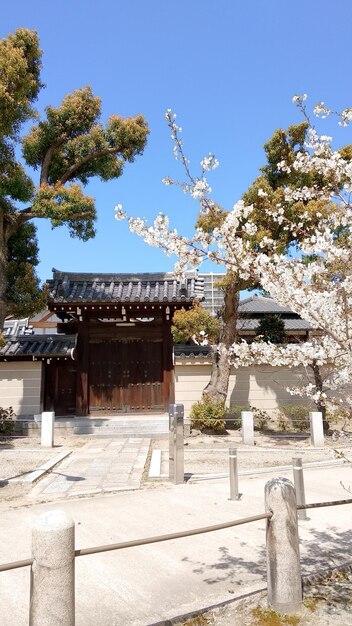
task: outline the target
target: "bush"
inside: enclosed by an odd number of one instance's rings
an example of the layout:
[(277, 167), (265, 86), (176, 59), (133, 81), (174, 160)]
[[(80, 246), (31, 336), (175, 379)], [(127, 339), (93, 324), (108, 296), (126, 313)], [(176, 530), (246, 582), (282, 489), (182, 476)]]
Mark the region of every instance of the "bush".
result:
[(226, 411), (226, 417), (232, 421), (227, 423), (230, 428), (238, 429), (241, 429), (241, 412), (250, 410), (251, 409), (247, 406), (243, 405), (231, 405)]
[(289, 404), (283, 404), (279, 406), (279, 420), (278, 424), (280, 429), (286, 431), (305, 431), (310, 429), (309, 416), (309, 412), (313, 409), (310, 407), (305, 405), (293, 404), (287, 403)]
[(271, 417), (269, 412), (265, 411), (264, 409), (260, 409), (256, 407), (251, 407), (251, 409), (249, 409), (253, 412), (254, 424), (254, 429), (259, 431), (263, 430), (267, 430), (269, 426), (271, 421)]
[(15, 425), (15, 414), (13, 411), (12, 407), (4, 408), (0, 407), (0, 434), (5, 435), (10, 435), (14, 431)]
[(250, 406), (246, 405), (231, 405), (226, 413), (226, 417), (232, 420), (233, 418), (233, 421), (229, 423), (233, 429), (241, 429), (241, 411), (253, 411), (254, 425), (255, 430), (260, 430), (265, 429), (269, 426), (271, 421), (271, 417), (269, 413), (265, 410)]
[(213, 401), (209, 399), (203, 401), (199, 401), (192, 405), (190, 413), (191, 427), (201, 430), (202, 432), (206, 432), (220, 434), (218, 433), (225, 434), (225, 418), (226, 410), (224, 401)]

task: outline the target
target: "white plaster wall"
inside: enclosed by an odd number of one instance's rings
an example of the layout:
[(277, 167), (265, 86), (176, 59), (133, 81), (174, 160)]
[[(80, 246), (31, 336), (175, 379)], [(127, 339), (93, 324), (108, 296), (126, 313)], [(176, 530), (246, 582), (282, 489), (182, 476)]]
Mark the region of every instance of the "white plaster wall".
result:
[(10, 362), (0, 362), (0, 407), (6, 408), (11, 406), (17, 416), (29, 416), (40, 413), (41, 409), (40, 404), (42, 372), (42, 362), (38, 361), (34, 362), (30, 361), (19, 362), (14, 361)]
[[(286, 391), (286, 387), (296, 386), (304, 378), (304, 371), (297, 368), (262, 366), (241, 367), (237, 370), (232, 369), (230, 379), (227, 401), (228, 405), (254, 406), (269, 411), (276, 409), (279, 403), (297, 403), (303, 401), (296, 396), (292, 396)], [(209, 362), (197, 360), (193, 358), (182, 359), (176, 357), (175, 364), (175, 402), (185, 404), (185, 414), (188, 415), (191, 405), (200, 399), (203, 390), (210, 378), (211, 366)]]

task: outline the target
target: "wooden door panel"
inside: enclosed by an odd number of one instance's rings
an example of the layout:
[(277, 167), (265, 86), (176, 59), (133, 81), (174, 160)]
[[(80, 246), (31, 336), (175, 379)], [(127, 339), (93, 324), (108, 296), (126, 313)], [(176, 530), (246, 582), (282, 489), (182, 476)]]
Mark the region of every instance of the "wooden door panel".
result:
[(163, 374), (162, 359), (162, 341), (126, 340), (104, 340), (100, 342), (90, 344), (89, 394), (90, 410), (121, 411), (120, 412), (157, 410), (163, 408), (162, 389)]
[(44, 411), (55, 411), (56, 416), (74, 415), (76, 412), (76, 364), (71, 361), (52, 361), (45, 366), (45, 373)]

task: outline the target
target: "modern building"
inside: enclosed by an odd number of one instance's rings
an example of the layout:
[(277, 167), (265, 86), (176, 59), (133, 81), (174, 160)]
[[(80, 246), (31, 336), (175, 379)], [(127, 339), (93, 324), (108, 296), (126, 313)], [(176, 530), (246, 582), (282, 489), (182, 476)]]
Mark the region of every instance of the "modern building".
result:
[(226, 275), (223, 273), (202, 273), (198, 276), (203, 279), (204, 291), (204, 299), (202, 303), (203, 307), (214, 316), (216, 316), (223, 306), (224, 298), (223, 292), (219, 284), (220, 280)]

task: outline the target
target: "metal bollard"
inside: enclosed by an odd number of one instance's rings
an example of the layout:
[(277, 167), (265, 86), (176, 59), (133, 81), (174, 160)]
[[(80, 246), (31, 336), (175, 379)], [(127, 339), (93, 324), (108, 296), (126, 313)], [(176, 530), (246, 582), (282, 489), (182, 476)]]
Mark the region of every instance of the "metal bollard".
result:
[[(302, 463), (302, 457), (292, 457), (293, 467), (293, 472), (295, 492), (296, 492), (297, 505), (306, 505), (305, 494), (304, 479)], [(308, 520), (306, 509), (302, 509), (297, 511), (298, 518), (302, 520)]]
[(266, 536), (267, 562), (268, 605), (275, 611), (282, 613), (294, 614), (300, 611), (302, 606), (302, 587), (300, 561), (296, 496), (293, 484), (287, 478), (274, 478), (265, 484), (265, 507), (270, 516), (267, 520)]
[(240, 498), (238, 487), (238, 467), (237, 448), (229, 448), (229, 465), (230, 487), (230, 500), (239, 500)]
[(182, 484), (184, 481), (184, 435), (183, 431), (184, 427), (184, 404), (170, 404), (169, 407), (169, 480), (175, 484)]

